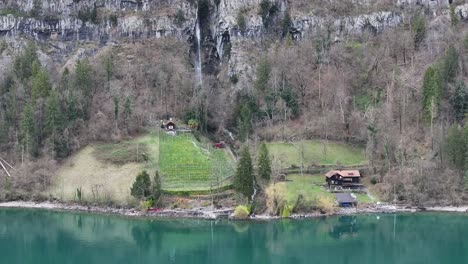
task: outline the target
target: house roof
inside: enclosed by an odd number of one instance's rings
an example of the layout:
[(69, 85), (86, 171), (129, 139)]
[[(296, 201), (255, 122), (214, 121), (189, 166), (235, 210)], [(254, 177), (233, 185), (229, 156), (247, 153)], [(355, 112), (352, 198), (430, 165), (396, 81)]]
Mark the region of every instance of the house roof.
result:
[(359, 170), (331, 170), (324, 175), (328, 178), (329, 178), (333, 176), (338, 174), (339, 175), (343, 177), (359, 177), (361, 176)]
[(356, 198), (354, 198), (351, 194), (347, 193), (336, 193), (335, 195), (337, 202), (341, 204), (342, 203), (355, 203), (357, 202)]

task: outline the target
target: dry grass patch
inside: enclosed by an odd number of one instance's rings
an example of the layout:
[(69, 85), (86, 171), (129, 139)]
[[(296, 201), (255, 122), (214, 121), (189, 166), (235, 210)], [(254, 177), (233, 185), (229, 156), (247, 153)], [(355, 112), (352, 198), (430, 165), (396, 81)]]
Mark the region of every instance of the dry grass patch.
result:
[(95, 147), (88, 146), (69, 159), (58, 171), (50, 190), (50, 194), (63, 200), (68, 201), (76, 200), (77, 188), (81, 188), (82, 192), (83, 200), (92, 202), (126, 204), (133, 199), (130, 195), (130, 187), (135, 179), (136, 175), (144, 169), (144, 164), (138, 163), (128, 163), (124, 165), (119, 165), (102, 162), (95, 158), (93, 154)]

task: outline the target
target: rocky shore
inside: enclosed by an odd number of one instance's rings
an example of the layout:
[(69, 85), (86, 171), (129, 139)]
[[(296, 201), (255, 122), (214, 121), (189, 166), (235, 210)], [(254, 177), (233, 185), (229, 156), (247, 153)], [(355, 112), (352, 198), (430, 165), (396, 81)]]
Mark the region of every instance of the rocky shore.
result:
[[(79, 212), (107, 214), (119, 215), (129, 217), (182, 218), (211, 219), (229, 219), (234, 210), (233, 208), (213, 209), (209, 207), (205, 207), (190, 209), (164, 209), (156, 211), (150, 211), (146, 212), (136, 208), (120, 208), (101, 206), (90, 206), (70, 203), (50, 202), (15, 201), (0, 203), (0, 208), (24, 208)], [(291, 219), (312, 218), (339, 215), (379, 214), (406, 213), (413, 213), (425, 211), (440, 212), (468, 213), (468, 206), (462, 206), (458, 207), (452, 206), (446, 206), (422, 208), (398, 205), (382, 204), (380, 205), (372, 205), (354, 208), (341, 208), (336, 212), (328, 214), (322, 214), (317, 212), (306, 214), (294, 214), (290, 216)], [(250, 217), (251, 220), (270, 220), (281, 219), (277, 216), (262, 215), (255, 215)]]

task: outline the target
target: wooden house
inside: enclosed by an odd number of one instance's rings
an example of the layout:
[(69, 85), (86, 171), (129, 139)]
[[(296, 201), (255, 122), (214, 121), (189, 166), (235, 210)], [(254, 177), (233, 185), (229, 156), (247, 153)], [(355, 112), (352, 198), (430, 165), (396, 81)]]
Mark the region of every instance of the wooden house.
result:
[(346, 186), (360, 185), (360, 180), (361, 176), (359, 170), (332, 170), (325, 174), (326, 178), (326, 181), (329, 187), (333, 185)]
[(171, 131), (172, 131), (176, 130), (176, 126), (175, 121), (174, 123), (171, 119), (170, 121), (168, 121), (165, 125), (166, 130)]

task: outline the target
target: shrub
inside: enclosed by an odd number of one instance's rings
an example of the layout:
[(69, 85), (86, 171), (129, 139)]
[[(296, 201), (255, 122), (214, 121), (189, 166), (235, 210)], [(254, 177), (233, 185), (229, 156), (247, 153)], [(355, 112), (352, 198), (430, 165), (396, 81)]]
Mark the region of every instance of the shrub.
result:
[(186, 19), (184, 13), (181, 9), (179, 9), (176, 14), (175, 17), (175, 24), (179, 27), (181, 27), (186, 21)]
[(154, 200), (152, 199), (147, 199), (149, 200), (141, 201), (140, 203), (140, 207), (142, 210), (146, 211), (154, 205)]
[(371, 179), (370, 183), (371, 181), (371, 185), (372, 183), (373, 185), (377, 184), (377, 179), (374, 175)]
[(426, 25), (425, 18), (423, 15), (419, 14), (414, 17), (412, 22), (413, 32), (414, 45), (416, 49), (418, 48), (424, 39), (426, 35)]
[(76, 189), (76, 197), (79, 202), (81, 202), (83, 198), (83, 195), (82, 188), (80, 187)]
[(137, 175), (136, 179), (131, 188), (131, 195), (135, 197), (135, 198), (142, 199), (149, 197), (151, 194), (151, 183), (149, 175), (146, 170)]
[(239, 29), (242, 33), (245, 32), (246, 28), (247, 28), (247, 24), (246, 19), (242, 12), (243, 11), (239, 11), (237, 15), (236, 21), (237, 19), (237, 25)]
[(197, 120), (195, 119), (190, 119), (188, 122), (188, 124), (190, 128), (190, 129), (194, 130), (198, 130), (199, 126), (199, 124)]
[(238, 75), (236, 74), (234, 74), (230, 76), (230, 79), (231, 83), (236, 84), (238, 83), (239, 79), (238, 80)]
[(330, 198), (321, 196), (316, 199), (316, 206), (315, 204), (316, 209), (320, 211), (322, 213), (329, 213), (333, 212), (334, 208), (334, 201)]
[(281, 212), (281, 216), (282, 218), (286, 218), (290, 216), (293, 210), (293, 207), (287, 204), (285, 204), (282, 209)]
[(250, 212), (247, 206), (240, 205), (236, 207), (234, 212), (233, 214), (233, 218), (236, 219), (248, 219)]
[(110, 17), (109, 18), (110, 24), (112, 27), (116, 27), (118, 24), (118, 18), (116, 14), (112, 14), (108, 16)]

